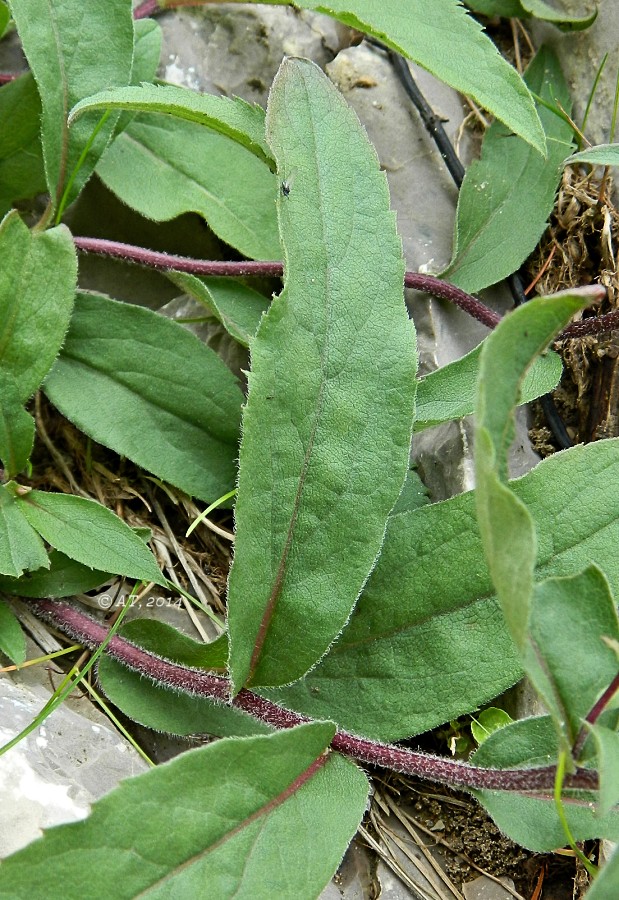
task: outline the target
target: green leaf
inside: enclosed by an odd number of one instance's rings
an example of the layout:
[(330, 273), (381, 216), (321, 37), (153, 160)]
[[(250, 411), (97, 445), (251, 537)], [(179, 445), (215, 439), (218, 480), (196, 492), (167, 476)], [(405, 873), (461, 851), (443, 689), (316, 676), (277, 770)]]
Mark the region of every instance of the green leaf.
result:
[[(493, 123), (485, 134), (480, 160), (473, 161), (467, 170), (459, 194), (454, 240), (453, 258), (442, 275), (467, 291), (476, 292), (503, 279), (516, 270), (534, 249), (546, 227), (548, 218), (553, 208), (563, 161), (572, 144), (573, 131), (570, 125), (540, 104), (538, 110), (547, 139), (548, 155), (544, 158), (526, 142), (499, 122)], [(542, 47), (527, 70), (524, 80), (531, 90), (549, 102), (559, 102), (569, 115), (571, 108), (570, 94), (555, 54), (548, 48)]]
[(50, 369), (59, 351), (69, 324), (73, 304), (77, 274), (76, 252), (69, 232), (63, 225), (39, 234), (32, 234), (15, 211), (6, 216), (0, 225), (0, 253), (2, 260), (0, 271), (0, 369), (13, 377), (17, 385), (18, 397), (23, 403), (34, 393)]
[(614, 806), (619, 805), (619, 734), (615, 731), (597, 723), (589, 726), (590, 731), (594, 738), (597, 747), (598, 759), (598, 768), (600, 775), (599, 806), (599, 814), (603, 817), (608, 815)]
[(32, 573), (26, 572), (18, 578), (0, 576), (0, 590), (11, 595), (36, 598), (41, 597), (58, 598), (71, 596), (89, 591), (103, 584), (112, 577), (112, 573), (95, 570), (76, 561), (58, 551), (52, 550), (45, 565), (49, 566), (48, 570), (39, 569)]
[(208, 735), (215, 737), (245, 737), (253, 735), (270, 733), (272, 729), (236, 708), (216, 703), (209, 699), (180, 692), (174, 692), (148, 680), (105, 655), (99, 662), (97, 673), (102, 690), (112, 703), (126, 716), (145, 727), (177, 736)]
[(429, 5), (426, 0), (407, 0), (405, 15), (401, 4), (371, 0), (294, 0), (295, 6), (328, 14), (350, 26), (372, 35), (417, 63), (461, 93), (469, 95), (517, 134), (541, 152), (545, 152), (544, 134), (532, 98), (518, 74), (500, 55), (479, 24), (469, 16), (457, 0), (435, 0)]
[[(105, 85), (109, 87), (126, 85), (130, 79), (133, 50), (133, 27), (130, 3), (125, 0), (107, 0), (103, 5), (97, 0), (10, 0), (10, 5), (24, 51), (37, 84), (42, 103), (41, 134), (47, 182), (53, 205), (57, 209), (64, 190), (68, 187), (80, 157), (101, 117), (98, 113), (87, 115), (69, 131), (67, 121), (69, 111), (77, 102)], [(99, 131), (69, 189), (65, 202), (74, 200), (92, 172), (113, 131), (115, 121), (112, 116)]]
[[(299, 683), (277, 691), (260, 692), (281, 704), (313, 718), (330, 718), (349, 731), (389, 742), (421, 733), (487, 703), (522, 676), (521, 662), (507, 631), (485, 561), (475, 510), (475, 495), (471, 491), (444, 502), (425, 506), (417, 511), (390, 517), (380, 557), (345, 630), (322, 662)], [(619, 589), (619, 439), (581, 446), (553, 455), (509, 486), (531, 514), (539, 540), (535, 579), (568, 575), (585, 567), (593, 558), (605, 573), (616, 596)]]
[(487, 15), (497, 15), (505, 17), (512, 17), (527, 18), (534, 16), (541, 20), (551, 22), (563, 31), (583, 30), (591, 26), (597, 17), (597, 9), (591, 15), (573, 16), (554, 7), (542, 0), (466, 0), (466, 6), (475, 11)]
[(491, 707), (480, 712), (476, 719), (471, 720), (471, 732), (476, 743), (480, 745), (495, 731), (511, 723), (513, 720), (505, 710), (495, 707)]
[(163, 577), (150, 551), (132, 529), (112, 512), (97, 502), (72, 495), (55, 494), (32, 490), (17, 499), (17, 503), (24, 516), (49, 544), (82, 564), (101, 571), (105, 570), (137, 580), (151, 581), (165, 586), (167, 582)]
[(0, 652), (4, 653), (15, 665), (19, 665), (25, 661), (26, 657), (26, 641), (22, 630), (19, 621), (10, 608), (5, 602), (0, 601)]
[(26, 570), (33, 570), (49, 566), (48, 557), (41, 539), (20, 510), (13, 494), (5, 485), (0, 484), (0, 573), (17, 578)]
[(262, 316), (270, 306), (270, 300), (237, 280), (228, 277), (202, 279), (179, 272), (171, 272), (166, 275), (173, 283), (190, 296), (204, 305), (207, 312), (220, 322), (233, 337), (244, 346), (248, 347), (256, 332)]
[[(151, 897), (204, 897), (244, 900), (314, 900), (333, 875), (364, 812), (368, 790), (367, 779), (357, 767), (337, 754), (323, 755), (335, 730), (330, 724), (309, 724), (278, 734), (222, 741), (187, 753), (122, 785), (94, 805), (90, 819), (48, 830), (42, 839), (4, 861), (0, 868), (0, 894), (18, 900), (44, 896), (50, 900), (81, 900), (86, 893), (93, 900)], [(67, 879), (68, 859), (80, 860)]]
[(415, 468), (411, 467), (408, 471), (404, 485), (400, 494), (390, 514), (391, 517), (412, 511), (426, 505), (430, 502), (427, 489)]
[(150, 82), (155, 79), (160, 60), (163, 34), (161, 27), (154, 19), (147, 18), (134, 21), (134, 47), (131, 80), (133, 85), (138, 85), (144, 82)]
[(522, 648), (526, 638), (536, 553), (536, 537), (530, 513), (506, 484), (507, 453), (514, 436), (513, 411), (519, 399), (523, 376), (533, 360), (577, 311), (590, 304), (599, 293), (594, 287), (535, 299), (508, 314), (485, 341), (481, 356), (476, 411), (475, 453), (477, 514), (486, 557), (509, 630), (517, 645)]
[(89, 111), (107, 109), (159, 113), (190, 122), (198, 123), (226, 136), (252, 152), (272, 169), (274, 165), (272, 156), (265, 142), (264, 129), (264, 112), (259, 106), (250, 104), (238, 98), (233, 99), (207, 94), (202, 94), (177, 86), (145, 84), (101, 92), (85, 99), (74, 107), (70, 116), (71, 123)]
[(0, 369), (0, 460), (4, 467), (6, 476), (13, 478), (27, 466), (34, 442), (35, 426), (33, 418), (26, 412), (20, 399), (15, 379), (8, 373)]
[(230, 490), (234, 483), (242, 395), (235, 377), (216, 354), (182, 326), (148, 310), (93, 294), (78, 293), (67, 341), (43, 388), (55, 406), (86, 434), (190, 494), (210, 502)]
[(602, 692), (606, 689), (617, 673), (617, 661), (613, 650), (604, 642), (604, 638), (619, 639), (619, 625), (615, 606), (606, 578), (596, 566), (592, 565), (580, 574), (562, 578), (551, 578), (536, 585), (531, 609), (530, 636), (524, 657), (524, 666), (527, 675), (542, 698), (555, 723), (563, 751), (569, 753), (585, 718)]
[(619, 166), (619, 143), (613, 143), (598, 145), (588, 148), (565, 159), (563, 165), (571, 165), (577, 163), (587, 163), (592, 165)]
[(0, 36), (1, 38), (4, 34), (10, 21), (10, 12), (4, 0), (1, 0), (0, 5)]
[(97, 173), (108, 187), (124, 202), (144, 216), (159, 222), (169, 220), (188, 211), (199, 213), (218, 236), (246, 256), (259, 259), (279, 259), (281, 255), (274, 201), (279, 187), (275, 177), (264, 164), (244, 147), (192, 121), (184, 121), (164, 115), (148, 113), (137, 115), (106, 151), (97, 168)]
[(604, 866), (587, 892), (587, 900), (609, 900), (619, 895), (619, 847), (615, 847), (611, 857)]
[[(565, 846), (566, 836), (557, 814), (553, 797), (535, 798), (522, 794), (486, 790), (473, 792), (491, 816), (501, 831), (517, 843), (535, 852), (549, 852)], [(550, 717), (523, 719), (494, 732), (471, 757), (472, 765), (496, 768), (529, 767), (555, 764), (557, 756), (556, 732)], [(580, 792), (564, 792), (564, 809), (574, 840), (581, 841), (604, 837), (614, 840), (619, 840), (619, 809), (602, 816), (598, 815), (595, 805), (595, 793)]]
[[(414, 427), (416, 432), (440, 423), (472, 414), (474, 410), (476, 386), (483, 342), (463, 357), (420, 379), (418, 383), (416, 416)], [(553, 390), (560, 380), (563, 368), (561, 358), (555, 353), (551, 351), (541, 357), (536, 359), (524, 376), (520, 395), (519, 404), (527, 403)]]
[(137, 618), (123, 623), (118, 634), (150, 652), (189, 667), (225, 672), (228, 655), (228, 644), (226, 634), (209, 643), (195, 641), (164, 622), (145, 618)]
[(0, 216), (4, 215), (12, 206), (15, 201), (33, 197), (47, 189), (39, 133), (40, 126), (41, 106), (35, 82), (32, 75), (28, 73), (0, 87)]
[(286, 281), (283, 293), (274, 300), (251, 344), (252, 368), (244, 416), (236, 513), (237, 529), (228, 600), (232, 675), (236, 691), (245, 684), (283, 684), (303, 675), (327, 649), (348, 618), (382, 543), (386, 519), (400, 492), (407, 472), (414, 405), (416, 360), (414, 331), (403, 304), (403, 259), (383, 173), (356, 116), (316, 66), (308, 61), (284, 60), (272, 88), (266, 126), (281, 178), (295, 181), (288, 195), (279, 194), (278, 209), (286, 262)]

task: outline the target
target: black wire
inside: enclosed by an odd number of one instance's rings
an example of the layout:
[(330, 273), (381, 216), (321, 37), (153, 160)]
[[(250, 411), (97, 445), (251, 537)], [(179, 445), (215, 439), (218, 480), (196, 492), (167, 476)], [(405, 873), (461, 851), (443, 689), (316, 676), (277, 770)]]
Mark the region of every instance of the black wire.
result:
[[(402, 85), (418, 112), (426, 129), (434, 141), (456, 186), (460, 189), (465, 173), (465, 169), (458, 157), (453, 146), (442, 125), (440, 118), (435, 114), (418, 87), (411, 73), (408, 63), (404, 57), (387, 47), (387, 52), (392, 66)], [(557, 444), (562, 450), (573, 446), (562, 419), (550, 394), (538, 398), (548, 425)], [(516, 307), (527, 301), (519, 271), (508, 277), (508, 282)]]

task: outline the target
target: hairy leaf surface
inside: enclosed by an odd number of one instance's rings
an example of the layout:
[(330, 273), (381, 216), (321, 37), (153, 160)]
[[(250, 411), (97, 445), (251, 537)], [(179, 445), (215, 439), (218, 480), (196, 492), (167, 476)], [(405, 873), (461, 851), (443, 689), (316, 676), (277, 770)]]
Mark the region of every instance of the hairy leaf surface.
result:
[(248, 257), (268, 260), (279, 259), (281, 254), (275, 206), (278, 185), (275, 177), (264, 164), (243, 146), (194, 122), (182, 121), (165, 115), (141, 113), (137, 115), (108, 149), (98, 164), (97, 173), (108, 187), (125, 203), (143, 215), (156, 221), (166, 221), (189, 211), (198, 212), (220, 238)]
[(33, 570), (49, 566), (48, 557), (41, 539), (21, 511), (14, 495), (5, 485), (0, 484), (0, 573), (16, 578), (22, 575), (25, 570)]
[(370, 34), (414, 61), (457, 90), (472, 97), (507, 126), (542, 153), (545, 149), (544, 134), (531, 97), (519, 75), (500, 55), (479, 24), (469, 16), (457, 0), (434, 0), (430, 5), (424, 0), (407, 0), (405, 15), (401, 4), (371, 0), (294, 0), (294, 6), (326, 13), (353, 27)]
[(69, 111), (79, 100), (92, 94), (103, 86), (114, 87), (128, 84), (131, 74), (133, 51), (133, 26), (130, 3), (125, 0), (107, 0), (103, 4), (96, 0), (10, 0), (10, 5), (25, 53), (37, 84), (42, 103), (41, 133), (48, 189), (56, 208), (64, 190), (69, 187), (66, 201), (70, 203), (77, 195), (92, 172), (114, 129), (115, 120), (112, 116), (100, 129), (77, 173), (76, 166), (101, 118), (101, 113), (88, 114), (69, 131), (67, 122)]
[(28, 73), (0, 87), (0, 216), (4, 215), (17, 200), (33, 197), (45, 190), (46, 183), (39, 132), (40, 128), (41, 105), (35, 82), (31, 74)]
[(271, 153), (266, 144), (264, 133), (264, 112), (259, 106), (250, 104), (238, 98), (231, 99), (209, 94), (200, 94), (185, 88), (169, 85), (157, 85), (142, 84), (98, 93), (77, 104), (71, 111), (70, 119), (72, 123), (91, 110), (131, 110), (143, 112), (159, 113), (190, 122), (198, 123), (224, 135), (248, 149), (272, 169), (274, 165)]
[(403, 303), (403, 259), (383, 173), (357, 118), (320, 70), (308, 61), (285, 60), (273, 85), (266, 126), (281, 178), (292, 183), (288, 193), (279, 193), (278, 208), (285, 259), (286, 281), (283, 293), (273, 301), (251, 345), (252, 368), (244, 417), (236, 511), (237, 533), (229, 587), (230, 668), (236, 691), (246, 683), (280, 685), (300, 677), (320, 658), (345, 624), (380, 549), (387, 518), (399, 494), (407, 472), (414, 405), (416, 360), (414, 332)]
[[(544, 158), (520, 137), (514, 134), (500, 122), (493, 123), (484, 136), (481, 159), (473, 161), (467, 170), (459, 194), (455, 227), (453, 258), (443, 274), (450, 281), (470, 292), (476, 292), (505, 278), (517, 269), (535, 248), (544, 230), (553, 207), (563, 161), (572, 144), (573, 133), (571, 125), (540, 104), (538, 110), (547, 139), (548, 155)], [(529, 88), (548, 102), (559, 103), (569, 115), (571, 108), (570, 94), (555, 54), (548, 48), (542, 47), (527, 70), (525, 80)]]
[(34, 393), (48, 372), (58, 354), (67, 330), (73, 306), (77, 273), (76, 252), (69, 232), (63, 225), (39, 234), (32, 234), (15, 211), (5, 217), (0, 226), (0, 252), (2, 259), (0, 270), (0, 368), (15, 380), (18, 398), (24, 403)]
[[(94, 900), (134, 898), (199, 897), (207, 895), (219, 900), (276, 897), (285, 900), (314, 900), (332, 876), (364, 812), (368, 790), (367, 778), (357, 767), (337, 754), (323, 755), (333, 735), (334, 726), (322, 722), (271, 735), (221, 741), (183, 755), (136, 778), (126, 781), (95, 805), (88, 820), (47, 830), (43, 838), (5, 860), (0, 868), (0, 897), (18, 900), (44, 896), (50, 900), (81, 900), (86, 895)], [(67, 866), (71, 864), (71, 877), (67, 879)], [(73, 865), (77, 853), (80, 863)]]
[(219, 357), (182, 326), (146, 309), (114, 301), (100, 295), (79, 293), (66, 343), (43, 388), (53, 403), (87, 435), (191, 494), (211, 503), (234, 485), (242, 394), (235, 378)]
[[(475, 494), (471, 492), (391, 518), (377, 565), (364, 590), (347, 628), (322, 662), (299, 683), (278, 691), (265, 692), (270, 698), (309, 716), (331, 718), (345, 729), (377, 739), (395, 740), (426, 731), (486, 703), (519, 678), (522, 670), (517, 652), (508, 635), (486, 564), (475, 512)], [(619, 559), (615, 551), (619, 538), (619, 439), (581, 446), (550, 456), (524, 477), (509, 483), (510, 489), (529, 510), (538, 536), (536, 579), (570, 575), (594, 561), (604, 572), (614, 593), (619, 596)]]
[(110, 510), (95, 501), (72, 495), (49, 493), (33, 490), (17, 499), (20, 510), (32, 526), (53, 547), (81, 563), (99, 571), (106, 570), (138, 580), (150, 581), (165, 585), (165, 581), (150, 551), (134, 531)]

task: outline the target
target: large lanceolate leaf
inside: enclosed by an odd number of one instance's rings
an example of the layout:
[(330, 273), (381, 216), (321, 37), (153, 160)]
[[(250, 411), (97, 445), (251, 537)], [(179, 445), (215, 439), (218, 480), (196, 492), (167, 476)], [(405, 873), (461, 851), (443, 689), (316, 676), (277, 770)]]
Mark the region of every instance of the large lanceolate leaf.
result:
[(0, 254), (2, 258), (0, 269), (0, 369), (13, 378), (16, 384), (18, 399), (23, 403), (34, 393), (48, 372), (57, 356), (69, 324), (73, 304), (77, 274), (76, 254), (69, 231), (62, 226), (37, 234), (32, 234), (15, 211), (7, 215), (0, 226)]
[(526, 638), (536, 553), (536, 538), (532, 519), (526, 508), (506, 484), (507, 453), (514, 436), (514, 410), (518, 401), (523, 377), (532, 362), (576, 312), (600, 297), (600, 289), (591, 287), (552, 296), (538, 298), (508, 314), (486, 340), (482, 351), (477, 394), (475, 444), (476, 494), (479, 525), (489, 566), (510, 632), (517, 645), (522, 649)]
[(101, 118), (101, 113), (90, 114), (69, 131), (67, 122), (69, 111), (79, 100), (92, 94), (104, 85), (109, 88), (128, 84), (131, 74), (133, 50), (133, 28), (131, 2), (127, 0), (108, 0), (104, 3), (94, 0), (10, 0), (11, 10), (42, 101), (41, 135), (48, 187), (54, 206), (58, 205), (64, 191), (68, 188), (65, 203), (74, 199), (91, 173), (113, 131), (114, 120), (113, 116), (102, 126), (91, 145), (79, 171), (75, 174), (77, 163)]
[[(467, 170), (460, 190), (455, 228), (453, 258), (443, 275), (467, 291), (475, 292), (501, 280), (516, 270), (534, 249), (542, 234), (553, 207), (563, 161), (572, 146), (572, 127), (552, 111), (540, 105), (538, 111), (547, 137), (548, 155), (546, 160), (526, 142), (499, 122), (492, 123), (484, 138), (481, 159), (472, 163)], [(525, 80), (530, 89), (549, 103), (559, 104), (569, 113), (571, 109), (570, 95), (555, 54), (549, 48), (542, 48), (526, 71)]]
[(370, 34), (414, 61), (459, 91), (472, 97), (507, 126), (539, 151), (545, 151), (544, 133), (531, 96), (519, 75), (500, 55), (479, 24), (471, 18), (457, 0), (407, 0), (405, 4), (376, 0), (294, 0), (294, 6), (326, 13), (353, 27)]
[(414, 332), (402, 302), (403, 263), (384, 176), (356, 117), (317, 67), (306, 61), (284, 61), (272, 88), (266, 126), (280, 175), (289, 188), (279, 194), (278, 206), (286, 269), (286, 287), (267, 312), (251, 345), (252, 366), (240, 458), (235, 554), (229, 584), (230, 667), (237, 691), (244, 684), (283, 684), (303, 675), (327, 649), (345, 623), (380, 550), (387, 518), (400, 492), (407, 472), (414, 403), (416, 358)]
[(0, 216), (4, 215), (12, 206), (15, 201), (35, 196), (45, 190), (46, 185), (39, 131), (40, 126), (41, 104), (33, 77), (28, 73), (0, 87)]
[[(271, 699), (312, 717), (330, 718), (347, 730), (380, 740), (396, 740), (431, 729), (490, 700), (521, 675), (522, 670), (516, 650), (508, 636), (485, 560), (475, 513), (475, 497), (473, 492), (391, 518), (379, 559), (346, 629), (324, 660), (299, 683), (267, 694)], [(530, 511), (538, 537), (536, 579), (571, 575), (594, 561), (604, 572), (615, 595), (619, 597), (619, 559), (615, 551), (619, 537), (619, 439), (580, 446), (548, 458), (527, 475), (508, 484), (517, 498)]]
[(143, 85), (101, 92), (78, 103), (71, 112), (71, 122), (77, 120), (86, 113), (93, 110), (129, 110), (162, 114), (190, 122), (198, 123), (226, 136), (249, 150), (270, 167), (274, 167), (272, 155), (265, 141), (264, 128), (264, 112), (259, 106), (250, 104), (238, 98), (231, 99), (213, 95), (197, 93), (188, 89), (170, 85)]
[[(137, 898), (202, 897), (243, 900), (314, 900), (333, 874), (363, 814), (368, 794), (367, 780), (358, 768), (337, 754), (324, 754), (335, 730), (330, 723), (308, 725), (274, 735), (222, 741), (191, 752), (125, 783), (96, 804), (88, 820), (51, 829), (38, 841), (4, 861), (0, 867), (0, 897), (22, 900), (45, 896), (49, 900), (80, 900), (86, 895), (96, 900)], [(80, 864), (70, 865), (76, 854)]]
[(279, 259), (281, 254), (274, 201), (278, 187), (275, 177), (256, 156), (237, 143), (194, 122), (180, 121), (164, 115), (143, 113), (137, 115), (107, 150), (97, 168), (97, 173), (111, 190), (124, 202), (142, 214), (157, 221), (165, 221), (188, 211), (199, 213), (219, 237), (245, 255), (256, 259)]
[(182, 489), (210, 503), (229, 490), (234, 484), (242, 395), (236, 379), (216, 354), (180, 325), (146, 309), (113, 301), (100, 295), (79, 293), (66, 343), (43, 388), (54, 404), (86, 434)]

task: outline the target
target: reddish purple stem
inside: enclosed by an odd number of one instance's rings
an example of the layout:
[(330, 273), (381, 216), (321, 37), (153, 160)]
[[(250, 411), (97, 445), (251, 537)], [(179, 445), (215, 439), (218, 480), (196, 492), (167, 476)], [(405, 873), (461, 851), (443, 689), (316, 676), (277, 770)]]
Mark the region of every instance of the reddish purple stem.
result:
[[(241, 277), (246, 276), (283, 277), (283, 263), (274, 261), (270, 262), (248, 261), (238, 262), (199, 260), (99, 238), (74, 237), (75, 246), (82, 252), (108, 256), (162, 271), (180, 271), (195, 275)], [(405, 275), (405, 287), (428, 293), (451, 302), (492, 330), (500, 322), (501, 317), (476, 298), (459, 288), (434, 276), (408, 271)], [(619, 310), (604, 315), (587, 319), (569, 326), (559, 335), (558, 339), (577, 337), (609, 330), (619, 324)]]
[(589, 729), (586, 724), (593, 725), (606, 708), (619, 689), (619, 672), (586, 716), (585, 721), (578, 734), (572, 750), (572, 759), (577, 760), (590, 733)]
[[(332, 748), (359, 761), (457, 787), (526, 792), (553, 788), (556, 769), (551, 766), (529, 769), (504, 770), (477, 768), (464, 763), (369, 740), (338, 730), (331, 744)], [(188, 668), (153, 655), (121, 637), (114, 635), (107, 645), (105, 652), (134, 671), (169, 689), (197, 695), (238, 708), (256, 719), (277, 729), (290, 728), (310, 720), (243, 688), (232, 700), (230, 679), (199, 670)], [(31, 601), (33, 610), (72, 638), (93, 649), (97, 647), (107, 638), (109, 629), (67, 602), (39, 599)], [(579, 768), (565, 780), (565, 787), (593, 790), (598, 786), (597, 772)]]
[(149, 17), (162, 10), (157, 0), (145, 0), (133, 9), (133, 18), (137, 20)]

